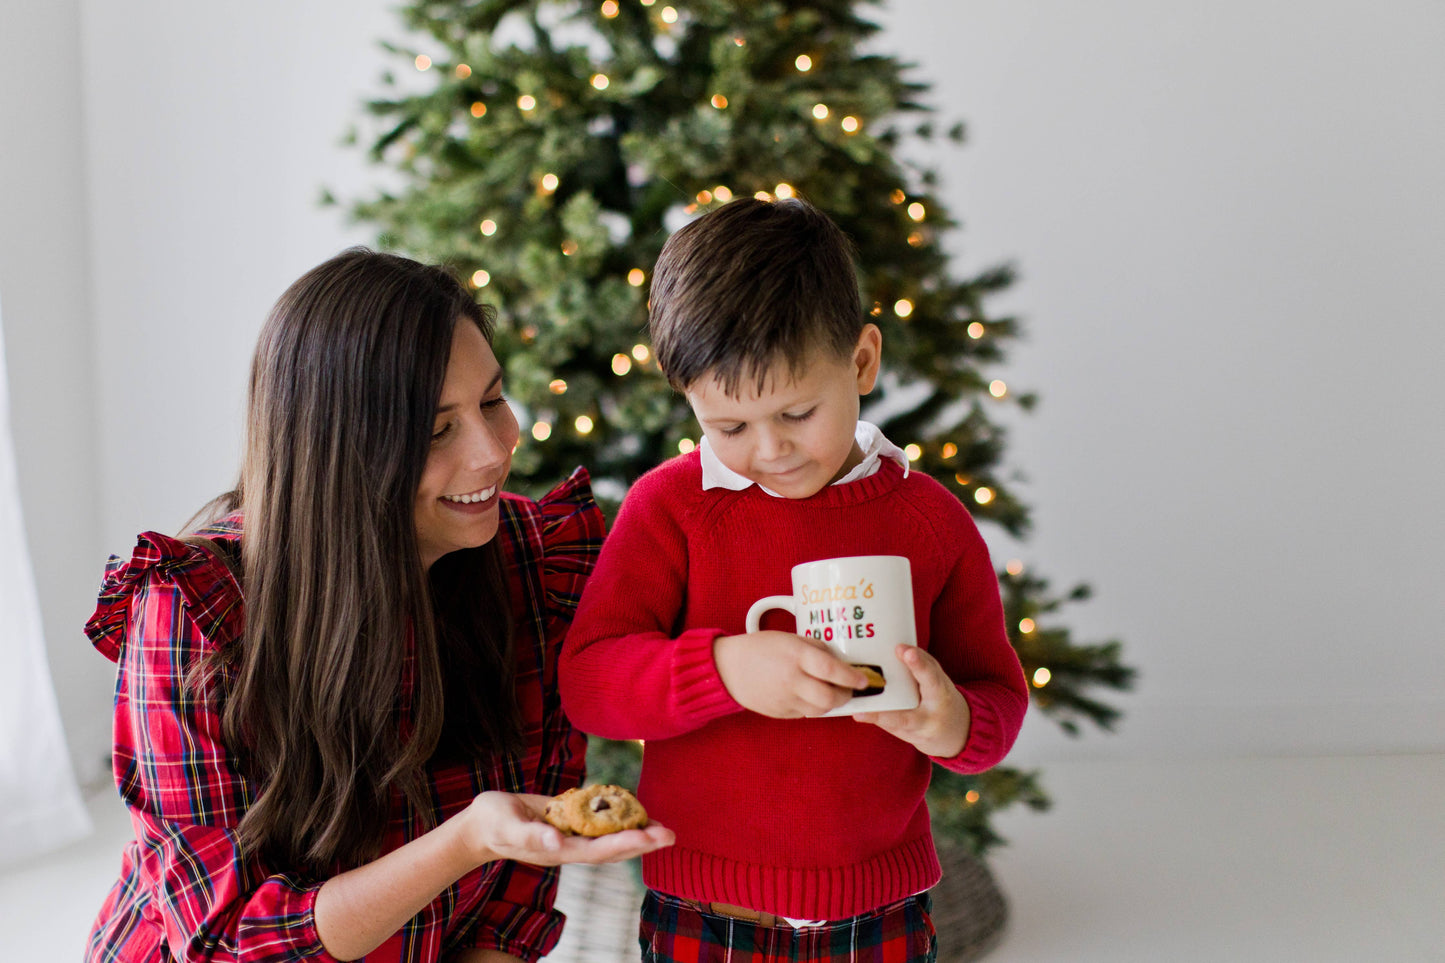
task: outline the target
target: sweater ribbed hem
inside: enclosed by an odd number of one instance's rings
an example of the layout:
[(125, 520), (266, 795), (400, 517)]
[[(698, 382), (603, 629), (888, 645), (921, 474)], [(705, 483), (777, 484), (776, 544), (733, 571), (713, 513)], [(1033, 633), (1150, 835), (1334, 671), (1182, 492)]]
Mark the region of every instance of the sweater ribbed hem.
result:
[(747, 863), (676, 846), (643, 855), (643, 878), (647, 887), (682, 898), (711, 902), (722, 902), (793, 918), (838, 920), (865, 913), (894, 901), (925, 891), (938, 883), (942, 873), (930, 833), (869, 859), (840, 867), (793, 868)]

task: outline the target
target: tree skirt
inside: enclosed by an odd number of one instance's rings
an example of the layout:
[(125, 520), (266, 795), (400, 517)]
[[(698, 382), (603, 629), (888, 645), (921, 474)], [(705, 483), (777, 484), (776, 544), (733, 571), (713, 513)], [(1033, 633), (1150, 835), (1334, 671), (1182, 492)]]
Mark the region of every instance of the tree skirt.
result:
[[(570, 865), (563, 868), (555, 907), (568, 915), (563, 937), (548, 959), (549, 963), (634, 963), (640, 956), (637, 935), (642, 889), (634, 866), (628, 863), (598, 866)], [(939, 963), (960, 963), (980, 959), (997, 945), (1007, 920), (1007, 903), (985, 864), (962, 848), (944, 845), (939, 851), (944, 876), (933, 892), (933, 916), (939, 937)]]

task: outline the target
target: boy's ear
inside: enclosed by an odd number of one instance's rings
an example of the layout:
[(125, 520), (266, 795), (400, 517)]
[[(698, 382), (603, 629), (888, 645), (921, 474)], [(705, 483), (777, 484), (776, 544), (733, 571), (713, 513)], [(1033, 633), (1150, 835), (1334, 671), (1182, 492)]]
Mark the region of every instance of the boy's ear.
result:
[(869, 323), (863, 327), (853, 353), (853, 362), (859, 394), (864, 395), (870, 393), (875, 385), (881, 364), (881, 331), (875, 324)]

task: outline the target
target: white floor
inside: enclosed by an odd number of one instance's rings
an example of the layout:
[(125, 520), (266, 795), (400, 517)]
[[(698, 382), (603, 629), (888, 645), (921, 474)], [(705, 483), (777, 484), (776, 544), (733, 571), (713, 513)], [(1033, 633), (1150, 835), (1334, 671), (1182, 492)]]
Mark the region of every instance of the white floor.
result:
[[(1056, 805), (1049, 813), (1007, 812), (996, 825), (1012, 842), (990, 861), (1012, 907), (1009, 929), (988, 963), (1100, 963), (1222, 961), (1233, 963), (1349, 963), (1445, 961), (1445, 755), (1054, 763), (1041, 768)], [(0, 959), (78, 959), (90, 921), (112, 879), (128, 824), (119, 806), (108, 794), (90, 801), (97, 829), (92, 838), (0, 876)], [(552, 959), (588, 957), (575, 947), (596, 944), (603, 935), (572, 932)], [(632, 921), (622, 919), (615, 931), (624, 935)]]

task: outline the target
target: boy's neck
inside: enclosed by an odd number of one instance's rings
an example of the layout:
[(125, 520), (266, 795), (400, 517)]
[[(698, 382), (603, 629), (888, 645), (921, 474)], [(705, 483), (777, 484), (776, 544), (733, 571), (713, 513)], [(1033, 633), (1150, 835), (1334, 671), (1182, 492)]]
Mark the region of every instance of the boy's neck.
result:
[(843, 464), (828, 483), (833, 484), (844, 477), (862, 462), (864, 456), (861, 448), (855, 438), (851, 449)]

